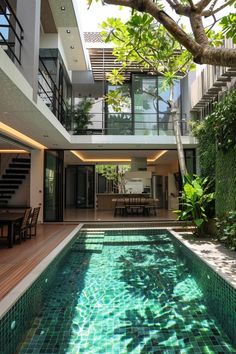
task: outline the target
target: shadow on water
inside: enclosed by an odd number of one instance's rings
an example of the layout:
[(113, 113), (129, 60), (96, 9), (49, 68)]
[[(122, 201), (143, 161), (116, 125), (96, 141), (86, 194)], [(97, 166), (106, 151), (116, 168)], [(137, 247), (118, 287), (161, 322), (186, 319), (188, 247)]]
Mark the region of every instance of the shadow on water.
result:
[(54, 281), (48, 294), (46, 301), (34, 321), (18, 353), (66, 353), (69, 346), (70, 339), (73, 331), (78, 329), (78, 324), (73, 321), (75, 316), (76, 307), (78, 299), (84, 288), (86, 274), (88, 269), (92, 253), (90, 252), (81, 252), (81, 249), (86, 248), (80, 240), (80, 253), (75, 243), (68, 253), (65, 260), (58, 270)]
[[(154, 245), (147, 246), (145, 250), (130, 247), (132, 248), (124, 255), (120, 256), (118, 260), (120, 264), (121, 270), (120, 280), (125, 283), (126, 289), (131, 293), (134, 298), (134, 304), (136, 299), (142, 297), (144, 305), (142, 309), (133, 308), (126, 310), (125, 317), (120, 319), (124, 324), (114, 330), (114, 334), (121, 335), (121, 340), (127, 342), (126, 347), (127, 353), (131, 352), (136, 349), (142, 354), (153, 353), (162, 353), (166, 350), (176, 350), (176, 354), (185, 349), (185, 353), (192, 353), (196, 350), (200, 350), (203, 353), (233, 353), (232, 348), (228, 343), (228, 338), (220, 332), (214, 320), (208, 314), (202, 294), (195, 282), (190, 276), (189, 272), (184, 263), (178, 256), (173, 245), (166, 238), (165, 241), (158, 242)], [(149, 240), (154, 241), (151, 235)]]

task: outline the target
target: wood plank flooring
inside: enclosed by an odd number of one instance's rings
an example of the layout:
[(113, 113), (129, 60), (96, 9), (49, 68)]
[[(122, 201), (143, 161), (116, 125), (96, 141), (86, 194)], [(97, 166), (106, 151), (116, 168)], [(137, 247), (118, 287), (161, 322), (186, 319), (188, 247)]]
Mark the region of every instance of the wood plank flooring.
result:
[(12, 249), (7, 248), (7, 242), (0, 238), (0, 300), (9, 293), (9, 291), (15, 287), (26, 275), (62, 241), (66, 238), (69, 234), (78, 224), (71, 225), (57, 224), (43, 224), (38, 226), (37, 232), (37, 236), (30, 239), (28, 239), (20, 244), (16, 244)]

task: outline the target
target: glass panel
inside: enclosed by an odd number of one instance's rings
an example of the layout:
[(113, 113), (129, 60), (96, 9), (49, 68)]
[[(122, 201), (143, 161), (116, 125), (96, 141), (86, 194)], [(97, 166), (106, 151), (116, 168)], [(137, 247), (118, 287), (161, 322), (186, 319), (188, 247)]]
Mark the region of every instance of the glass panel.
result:
[(107, 105), (106, 128), (106, 134), (111, 135), (133, 135), (133, 121), (131, 112), (132, 110), (131, 104), (130, 87), (129, 83), (122, 86), (114, 86), (108, 85), (108, 93), (112, 91), (119, 90), (121, 91), (124, 98), (123, 104), (121, 108), (121, 112), (116, 112), (111, 105)]
[(195, 151), (194, 149), (190, 149), (188, 150), (184, 150), (185, 154), (186, 167), (188, 172), (188, 174), (192, 175), (196, 173), (196, 160)]
[(158, 110), (157, 101), (157, 78), (154, 78), (142, 75), (134, 75), (133, 86), (133, 94), (134, 116), (134, 129), (135, 135), (157, 135), (157, 108)]
[(77, 169), (77, 208), (93, 208), (94, 206), (94, 166), (78, 166)]
[(58, 119), (66, 128), (66, 129), (71, 130), (71, 115), (70, 115), (72, 100), (72, 88), (68, 74), (59, 51), (56, 49), (40, 49), (39, 69), (38, 82), (38, 92), (39, 96), (43, 99), (45, 103), (51, 110)]
[(44, 221), (62, 221), (63, 219), (62, 211), (63, 189), (63, 151), (45, 151), (45, 163), (44, 186)]

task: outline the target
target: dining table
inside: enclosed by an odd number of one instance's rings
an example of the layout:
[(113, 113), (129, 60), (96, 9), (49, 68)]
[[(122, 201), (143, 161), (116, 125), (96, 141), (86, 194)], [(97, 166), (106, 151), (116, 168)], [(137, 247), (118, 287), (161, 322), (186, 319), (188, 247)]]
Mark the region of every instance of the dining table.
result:
[(5, 212), (4, 213), (0, 213), (0, 226), (5, 226), (6, 224), (8, 232), (7, 230), (8, 247), (11, 248), (13, 247), (14, 233), (14, 225), (18, 223), (22, 220), (23, 216), (23, 213)]

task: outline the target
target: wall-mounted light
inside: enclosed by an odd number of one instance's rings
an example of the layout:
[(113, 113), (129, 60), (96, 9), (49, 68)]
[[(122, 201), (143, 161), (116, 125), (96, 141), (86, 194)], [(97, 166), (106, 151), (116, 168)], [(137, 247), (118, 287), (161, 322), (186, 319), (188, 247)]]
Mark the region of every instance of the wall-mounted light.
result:
[(61, 6), (61, 11), (65, 11), (65, 6)]
[(71, 32), (70, 29), (67, 29), (66, 32), (68, 34), (72, 33)]
[(72, 45), (71, 44), (70, 49), (74, 49), (74, 46)]

